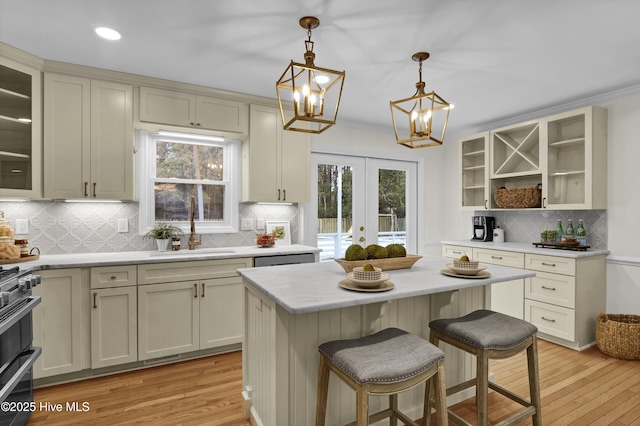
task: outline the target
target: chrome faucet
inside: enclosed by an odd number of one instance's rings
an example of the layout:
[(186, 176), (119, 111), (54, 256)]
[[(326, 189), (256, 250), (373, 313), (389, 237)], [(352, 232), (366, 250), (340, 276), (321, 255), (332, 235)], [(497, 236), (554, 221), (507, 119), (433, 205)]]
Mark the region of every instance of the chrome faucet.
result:
[(189, 250), (194, 250), (196, 246), (201, 245), (201, 238), (196, 239), (195, 226), (195, 207), (196, 205), (194, 196), (192, 196), (190, 206), (190, 234), (188, 242), (188, 246)]

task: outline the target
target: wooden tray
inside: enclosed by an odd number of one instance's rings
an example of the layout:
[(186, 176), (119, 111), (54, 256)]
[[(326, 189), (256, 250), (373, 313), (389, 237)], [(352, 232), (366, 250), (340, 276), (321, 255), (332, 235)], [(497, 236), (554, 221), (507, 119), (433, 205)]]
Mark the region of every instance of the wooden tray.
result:
[(11, 259), (6, 259), (0, 260), (0, 265), (18, 263), (31, 261), (39, 259), (39, 254), (34, 254), (36, 255), (28, 255), (24, 257), (17, 258)]
[(405, 257), (388, 258), (380, 259), (375, 259), (352, 261), (348, 261), (343, 258), (335, 259), (336, 262), (340, 264), (347, 273), (352, 272), (354, 267), (362, 266), (366, 263), (368, 263), (375, 267), (381, 268), (383, 270), (407, 269), (412, 267), (422, 256), (418, 255), (407, 254)]
[(533, 245), (537, 247), (546, 248), (560, 249), (578, 251), (584, 251), (588, 250), (591, 246), (583, 246), (567, 244), (559, 243), (550, 243), (534, 242)]

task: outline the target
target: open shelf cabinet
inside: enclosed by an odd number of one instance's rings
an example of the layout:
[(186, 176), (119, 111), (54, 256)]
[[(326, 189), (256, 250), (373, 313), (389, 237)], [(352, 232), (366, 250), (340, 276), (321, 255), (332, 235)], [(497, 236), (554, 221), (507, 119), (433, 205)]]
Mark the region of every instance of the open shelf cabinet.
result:
[(480, 134), (461, 140), (460, 144), (461, 174), (462, 189), (461, 196), (461, 204), (463, 208), (478, 209), (489, 209), (488, 198), (489, 181), (488, 174), (488, 162), (489, 156), (488, 142), (489, 132)]

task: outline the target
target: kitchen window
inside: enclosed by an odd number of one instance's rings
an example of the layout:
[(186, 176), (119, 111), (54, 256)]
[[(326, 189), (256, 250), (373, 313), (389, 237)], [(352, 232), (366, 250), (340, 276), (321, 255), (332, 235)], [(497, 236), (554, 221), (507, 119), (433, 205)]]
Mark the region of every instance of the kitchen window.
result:
[(137, 161), (140, 221), (140, 233), (144, 234), (156, 222), (171, 223), (181, 228), (184, 233), (189, 233), (190, 203), (194, 197), (196, 207), (194, 213), (197, 233), (222, 233), (237, 232), (239, 191), (240, 187), (240, 167), (239, 142), (231, 140), (187, 133), (165, 132), (154, 133), (143, 131), (139, 132)]

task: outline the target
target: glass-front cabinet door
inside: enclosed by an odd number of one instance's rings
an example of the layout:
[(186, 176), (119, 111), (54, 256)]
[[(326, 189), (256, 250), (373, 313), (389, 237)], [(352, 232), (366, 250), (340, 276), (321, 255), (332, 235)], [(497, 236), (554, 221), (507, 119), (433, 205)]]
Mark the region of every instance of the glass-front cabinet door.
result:
[(42, 166), (40, 142), (41, 142), (41, 79), (39, 71), (4, 58), (0, 57), (0, 198), (41, 198), (41, 172)]

